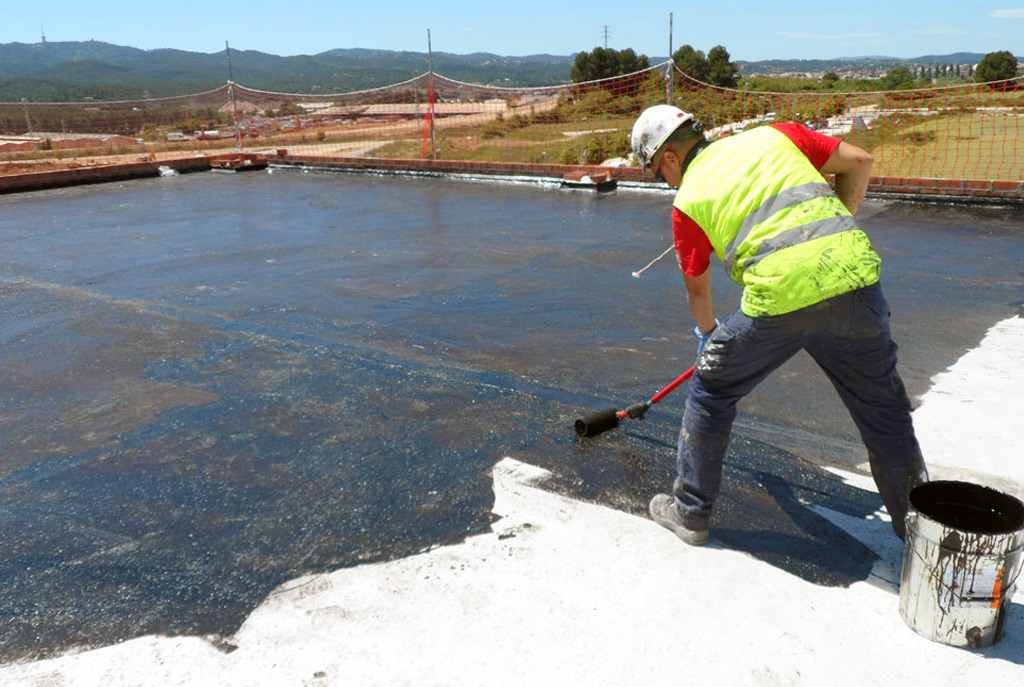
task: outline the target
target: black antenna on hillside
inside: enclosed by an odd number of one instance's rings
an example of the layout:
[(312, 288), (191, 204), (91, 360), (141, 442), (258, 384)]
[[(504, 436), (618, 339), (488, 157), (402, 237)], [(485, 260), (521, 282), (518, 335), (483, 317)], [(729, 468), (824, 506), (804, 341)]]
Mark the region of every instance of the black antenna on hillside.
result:
[(42, 44), (46, 44), (45, 30), (43, 25), (41, 22), (41, 40)]

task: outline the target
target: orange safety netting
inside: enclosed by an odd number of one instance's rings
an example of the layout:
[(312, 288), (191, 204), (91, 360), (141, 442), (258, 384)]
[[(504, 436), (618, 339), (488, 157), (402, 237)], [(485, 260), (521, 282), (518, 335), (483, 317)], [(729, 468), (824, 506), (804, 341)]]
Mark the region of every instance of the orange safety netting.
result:
[(797, 121), (865, 148), (874, 154), (876, 175), (953, 179), (1024, 180), (1024, 84), (1021, 80), (906, 91), (773, 93), (723, 89), (693, 80), (668, 62), (635, 74), (586, 83), (534, 88), (509, 88), (463, 83), (432, 73), (382, 88), (335, 94), (289, 94), (255, 90), (231, 83), (213, 91), (185, 96), (110, 102), (46, 103), (0, 103), (0, 173), (57, 165), (73, 166), (129, 159), (160, 159), (204, 152), (272, 152), (286, 147), (291, 154), (325, 157), (430, 158), (453, 160), (589, 165), (607, 163), (628, 164), (630, 129), (641, 109), (668, 100), (698, 115), (712, 138), (776, 121)]
[(1024, 78), (990, 84), (975, 84), (902, 91), (777, 93), (739, 91), (708, 86), (678, 74), (675, 99), (679, 106), (699, 113), (712, 137), (726, 136), (749, 127), (776, 121), (797, 121), (868, 150), (875, 157), (874, 175), (949, 179), (1024, 180)]

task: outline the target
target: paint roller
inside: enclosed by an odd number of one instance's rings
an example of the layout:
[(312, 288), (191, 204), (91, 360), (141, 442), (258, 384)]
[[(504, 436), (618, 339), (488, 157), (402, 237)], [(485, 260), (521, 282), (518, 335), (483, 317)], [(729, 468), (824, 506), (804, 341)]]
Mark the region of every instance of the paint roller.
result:
[(691, 367), (652, 397), (649, 401), (632, 405), (623, 410), (611, 409), (600, 411), (574, 420), (574, 429), (578, 437), (592, 437), (617, 427), (620, 421), (628, 418), (637, 420), (641, 419), (649, 409), (687, 380), (694, 374), (695, 368)]

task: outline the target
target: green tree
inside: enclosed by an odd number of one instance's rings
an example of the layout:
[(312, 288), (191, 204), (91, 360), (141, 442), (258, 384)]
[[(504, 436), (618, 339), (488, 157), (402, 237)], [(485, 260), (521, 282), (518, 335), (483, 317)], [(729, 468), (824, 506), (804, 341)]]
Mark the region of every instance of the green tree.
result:
[(695, 80), (717, 86), (729, 88), (737, 88), (739, 69), (730, 59), (730, 54), (724, 46), (719, 45), (714, 47), (707, 55), (689, 45), (684, 45), (672, 54), (672, 60), (678, 69)]
[(974, 82), (983, 83), (1011, 79), (1016, 76), (1017, 58), (1009, 51), (1005, 50), (986, 54), (975, 69)]
[(634, 50), (628, 48), (619, 52), (619, 63), (621, 75), (629, 74), (645, 70), (650, 67), (649, 60), (646, 55), (637, 55)]
[(904, 90), (911, 89), (915, 87), (913, 76), (909, 69), (901, 66), (890, 70), (881, 80), (881, 88), (888, 91), (897, 90)]
[(839, 76), (834, 72), (831, 71), (824, 74), (822, 78), (823, 84), (828, 88), (834, 88), (840, 80)]
[(729, 88), (735, 88), (737, 85), (738, 67), (730, 61), (730, 55), (724, 46), (718, 45), (711, 49), (708, 54), (709, 78), (709, 83), (720, 87)]
[(576, 55), (570, 74), (574, 83), (579, 83), (615, 77), (643, 70), (649, 68), (649, 58), (645, 55), (637, 55), (631, 48), (620, 51), (606, 48), (596, 47), (590, 52), (581, 52)]
[(708, 83), (710, 76), (710, 67), (708, 59), (703, 52), (695, 49), (689, 45), (684, 45), (673, 53), (672, 59), (676, 67), (684, 73), (694, 79), (701, 82)]

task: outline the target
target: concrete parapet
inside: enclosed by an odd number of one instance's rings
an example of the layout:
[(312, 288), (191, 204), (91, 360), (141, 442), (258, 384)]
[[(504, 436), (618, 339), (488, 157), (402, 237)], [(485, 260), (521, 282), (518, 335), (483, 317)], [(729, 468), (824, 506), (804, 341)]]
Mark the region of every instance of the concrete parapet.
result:
[[(285, 149), (279, 149), (267, 156), (239, 153), (165, 160), (151, 160), (42, 172), (0, 175), (0, 194), (90, 183), (97, 183), (158, 175), (161, 166), (183, 173), (209, 170), (219, 165), (223, 167), (244, 158), (251, 164), (270, 164), (398, 174), (509, 176), (547, 178), (559, 181), (573, 175), (610, 175), (620, 182), (658, 184), (638, 167), (615, 167), (456, 160), (410, 159), (292, 155)], [(946, 200), (954, 202), (989, 203), (1024, 203), (1024, 181), (935, 179), (911, 177), (873, 176), (868, 187), (869, 195), (887, 196), (915, 200)]]

